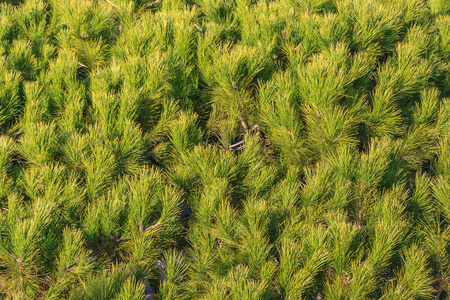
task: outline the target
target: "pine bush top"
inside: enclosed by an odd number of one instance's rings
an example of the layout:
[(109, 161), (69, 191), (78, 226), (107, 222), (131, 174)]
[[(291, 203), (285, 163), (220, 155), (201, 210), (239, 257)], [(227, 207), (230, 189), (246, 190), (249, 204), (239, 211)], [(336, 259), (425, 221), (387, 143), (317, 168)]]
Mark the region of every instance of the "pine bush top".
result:
[(448, 299), (450, 289), (450, 0), (9, 0), (0, 2), (0, 299), (230, 299), (243, 300), (272, 299), (394, 299)]

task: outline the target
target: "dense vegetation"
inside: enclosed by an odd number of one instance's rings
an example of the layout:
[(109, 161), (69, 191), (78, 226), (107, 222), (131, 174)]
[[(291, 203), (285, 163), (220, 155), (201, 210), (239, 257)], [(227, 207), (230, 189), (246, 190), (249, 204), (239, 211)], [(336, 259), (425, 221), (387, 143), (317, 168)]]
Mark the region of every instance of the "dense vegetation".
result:
[(450, 39), (450, 0), (178, 0), (11, 0), (0, 3), (0, 299), (287, 299), (443, 299), (450, 296), (450, 97)]

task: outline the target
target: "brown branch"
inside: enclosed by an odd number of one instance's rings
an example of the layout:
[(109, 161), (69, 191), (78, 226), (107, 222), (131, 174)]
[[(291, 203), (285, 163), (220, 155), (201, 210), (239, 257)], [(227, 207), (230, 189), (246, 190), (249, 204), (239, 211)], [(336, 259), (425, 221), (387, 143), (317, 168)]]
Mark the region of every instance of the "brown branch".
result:
[(144, 229), (143, 232), (145, 232), (149, 230), (159, 226), (161, 223), (159, 220), (157, 223)]
[(236, 146), (238, 146), (244, 143), (244, 141), (241, 141), (239, 142), (229, 146), (230, 150)]
[(159, 3), (161, 1), (157, 0), (147, 5), (147, 7), (150, 7), (155, 5)]
[(111, 0), (106, 0), (108, 3), (112, 5), (116, 8), (118, 8), (118, 6), (110, 1)]
[(76, 63), (83, 67), (88, 68), (87, 66), (79, 62)]
[(244, 130), (248, 130), (248, 125), (245, 120), (241, 117), (241, 123), (244, 129)]
[(202, 31), (202, 30), (198, 25), (194, 23), (194, 25), (201, 33)]

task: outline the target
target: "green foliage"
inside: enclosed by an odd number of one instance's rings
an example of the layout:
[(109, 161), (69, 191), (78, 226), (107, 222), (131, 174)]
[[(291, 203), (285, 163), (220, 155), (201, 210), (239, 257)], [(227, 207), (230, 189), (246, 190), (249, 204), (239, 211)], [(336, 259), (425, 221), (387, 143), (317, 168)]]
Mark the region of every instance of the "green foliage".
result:
[(450, 124), (450, 5), (445, 0), (168, 0), (162, 1), (140, 0), (13, 0), (0, 3), (0, 299), (423, 299), (444, 299), (450, 297)]
[(5, 126), (19, 116), (21, 107), (19, 99), (19, 87), (21, 80), (20, 74), (14, 70), (8, 70), (7, 65), (7, 60), (3, 57), (1, 61), (1, 67), (0, 71), (2, 75), (1, 88), (2, 86), (0, 97), (1, 101), (0, 118), (0, 125), (2, 129), (3, 133), (7, 127)]

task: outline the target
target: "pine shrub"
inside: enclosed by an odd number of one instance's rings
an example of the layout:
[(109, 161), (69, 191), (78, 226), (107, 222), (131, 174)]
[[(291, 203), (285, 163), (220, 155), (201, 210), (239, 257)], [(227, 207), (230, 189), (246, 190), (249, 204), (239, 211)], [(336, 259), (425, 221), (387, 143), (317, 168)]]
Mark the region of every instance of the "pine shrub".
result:
[(450, 1), (440, 0), (11, 0), (0, 3), (0, 299), (349, 299), (446, 299), (450, 297)]

